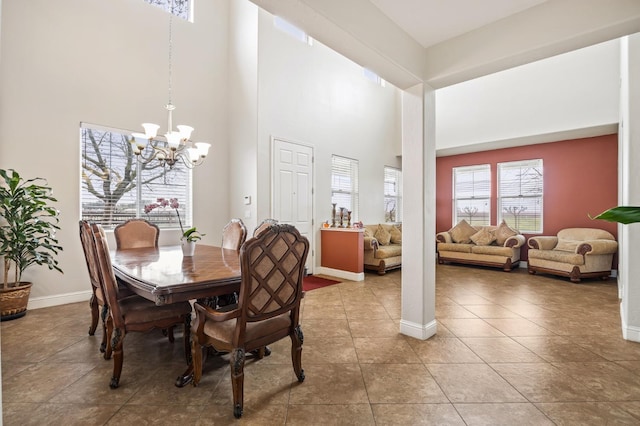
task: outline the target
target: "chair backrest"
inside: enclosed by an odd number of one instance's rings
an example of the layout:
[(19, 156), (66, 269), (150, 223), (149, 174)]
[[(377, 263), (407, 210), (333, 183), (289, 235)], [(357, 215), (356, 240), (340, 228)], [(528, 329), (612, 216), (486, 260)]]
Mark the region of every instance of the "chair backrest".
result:
[(278, 221), (274, 219), (268, 218), (266, 219), (265, 219), (254, 229), (253, 236), (254, 237), (258, 236), (259, 234), (270, 226), (278, 223)]
[(79, 229), (80, 237), (91, 284), (96, 289), (101, 289), (101, 287), (97, 259), (95, 251), (95, 246), (92, 240), (91, 224), (85, 220), (81, 220), (79, 223)]
[(600, 239), (611, 240), (615, 241), (615, 237), (608, 231), (596, 228), (566, 228), (561, 230), (557, 234), (557, 238), (565, 240), (582, 241)]
[[(306, 237), (300, 235), (297, 229), (291, 225), (283, 224), (271, 226), (257, 236), (247, 241), (240, 250), (241, 273), (241, 284), (239, 295), (238, 308), (241, 312), (239, 324), (264, 320), (291, 311), (296, 326), (298, 320), (300, 300), (302, 299), (302, 285), (305, 264), (309, 249), (309, 243)], [(245, 328), (240, 324), (241, 330)]]
[(120, 328), (124, 327), (124, 322), (118, 302), (119, 296), (119, 290), (115, 275), (113, 271), (106, 234), (101, 226), (96, 224), (91, 224), (92, 240), (95, 249), (98, 267), (100, 281), (104, 295), (109, 306), (112, 319), (116, 328)]
[(158, 226), (144, 219), (138, 218), (136, 219), (131, 219), (117, 226), (114, 230), (117, 249), (124, 249), (148, 247), (157, 247), (160, 232)]
[(245, 241), (247, 235), (247, 231), (245, 226), (241, 219), (237, 218), (234, 218), (224, 226), (222, 233), (222, 248), (237, 250), (240, 250), (240, 248)]

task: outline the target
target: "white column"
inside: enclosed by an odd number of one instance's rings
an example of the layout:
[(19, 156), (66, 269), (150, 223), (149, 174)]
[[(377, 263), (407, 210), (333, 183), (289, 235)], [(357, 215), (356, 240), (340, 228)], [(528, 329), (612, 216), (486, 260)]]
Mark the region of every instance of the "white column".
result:
[[(640, 142), (640, 77), (640, 33), (621, 39), (621, 98), (619, 140), (619, 205), (640, 206)], [(619, 243), (619, 267), (618, 271), (619, 293), (622, 300), (620, 307), (623, 337), (628, 340), (640, 342), (640, 263), (637, 258), (640, 254), (640, 224), (618, 225)]]
[(402, 316), (399, 330), (405, 335), (424, 340), (436, 334), (435, 307), (435, 117), (435, 90), (421, 83), (403, 92), (402, 109), (403, 228), (402, 303)]

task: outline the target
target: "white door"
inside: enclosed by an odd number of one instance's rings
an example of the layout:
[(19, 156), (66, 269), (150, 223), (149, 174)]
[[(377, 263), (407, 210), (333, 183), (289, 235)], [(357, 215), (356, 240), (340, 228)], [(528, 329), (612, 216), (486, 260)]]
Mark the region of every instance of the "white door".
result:
[(313, 181), (313, 148), (308, 146), (293, 143), (274, 138), (272, 144), (273, 148), (272, 181), (272, 217), (280, 222), (293, 225), (309, 240), (310, 248), (306, 265), (309, 273), (313, 272)]

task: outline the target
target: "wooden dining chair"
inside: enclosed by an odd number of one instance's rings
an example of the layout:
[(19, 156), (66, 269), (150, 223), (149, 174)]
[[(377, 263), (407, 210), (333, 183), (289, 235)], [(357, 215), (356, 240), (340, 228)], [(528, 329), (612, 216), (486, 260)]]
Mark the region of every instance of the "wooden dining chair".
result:
[(309, 241), (292, 226), (283, 224), (270, 227), (245, 243), (240, 250), (241, 280), (238, 305), (234, 310), (222, 312), (197, 302), (195, 304), (196, 319), (192, 327), (192, 357), (193, 385), (197, 387), (202, 375), (202, 347), (211, 346), (217, 350), (230, 352), (230, 359), (234, 417), (239, 418), (243, 412), (244, 364), (245, 354), (256, 350), (258, 358), (263, 357), (265, 346), (289, 336), (292, 343), (291, 353), (293, 368), (299, 383), (305, 378), (301, 362), (303, 334), (299, 324), (300, 302), (303, 296), (302, 284), (306, 259), (309, 249)]
[(222, 248), (240, 250), (240, 248), (245, 241), (247, 236), (247, 232), (246, 227), (241, 219), (237, 218), (233, 218), (224, 227), (222, 233)]
[(183, 323), (184, 329), (184, 343), (185, 357), (190, 363), (190, 323), (192, 309), (190, 303), (186, 301), (160, 306), (138, 295), (119, 297), (119, 288), (113, 270), (106, 235), (100, 225), (91, 224), (92, 240), (96, 252), (100, 283), (109, 308), (109, 318), (107, 322), (107, 333), (111, 338), (111, 346), (114, 364), (113, 373), (110, 383), (110, 388), (118, 388), (123, 364), (123, 344), (126, 334), (133, 331), (144, 332), (155, 328), (166, 329)]
[(270, 226), (276, 224), (278, 224), (278, 221), (276, 219), (268, 218), (266, 219), (265, 219), (254, 229), (253, 236), (254, 237), (258, 236), (259, 234)]
[[(79, 221), (79, 230), (81, 242), (88, 271), (92, 291), (92, 295), (89, 303), (91, 311), (92, 321), (89, 330), (89, 335), (93, 336), (97, 328), (99, 318), (101, 318), (103, 331), (102, 340), (99, 351), (105, 353), (108, 349), (108, 340), (106, 323), (108, 314), (108, 307), (101, 287), (98, 267), (94, 244), (91, 240), (92, 236), (91, 225), (85, 220)], [(105, 354), (105, 358), (110, 357), (110, 348), (109, 352)]]
[(125, 222), (120, 224), (114, 228), (114, 233), (117, 249), (123, 249), (149, 247), (157, 247), (160, 231), (157, 225), (144, 219), (138, 218), (130, 219)]

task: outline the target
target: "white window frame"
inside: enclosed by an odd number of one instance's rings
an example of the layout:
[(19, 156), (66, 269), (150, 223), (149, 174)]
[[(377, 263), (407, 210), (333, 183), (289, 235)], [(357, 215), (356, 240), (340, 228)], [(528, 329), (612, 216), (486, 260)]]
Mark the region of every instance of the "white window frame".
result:
[[(544, 176), (542, 159), (527, 160), (499, 163), (497, 164), (498, 192), (497, 203), (499, 224), (504, 220), (511, 227), (522, 233), (535, 234), (542, 233), (543, 228)], [(528, 210), (533, 219), (523, 220), (522, 214)], [(507, 180), (507, 174), (511, 175)], [(508, 213), (506, 209), (512, 210)], [(520, 199), (520, 202), (513, 202)]]
[(336, 209), (339, 213), (341, 207), (351, 211), (351, 223), (357, 222), (359, 215), (358, 211), (359, 207), (359, 165), (358, 160), (336, 155), (332, 155), (331, 168), (331, 202), (336, 204)]
[[(454, 225), (464, 219), (470, 224), (476, 226), (485, 226), (491, 224), (491, 168), (490, 164), (482, 164), (469, 166), (455, 167), (452, 170), (452, 191), (453, 195), (452, 200), (452, 224)], [(478, 217), (477, 212), (481, 212), (482, 216)]]
[(384, 206), (385, 222), (402, 222), (402, 170), (398, 168), (389, 166), (384, 166)]
[[(162, 229), (180, 229), (180, 222), (185, 230), (192, 225), (192, 171), (179, 161), (171, 169), (162, 166), (155, 160), (145, 166), (139, 162), (133, 153), (130, 142), (130, 131), (81, 122), (79, 135), (80, 143), (81, 172), (80, 187), (80, 215), (82, 219), (101, 224), (106, 229), (111, 229), (130, 218), (143, 218), (155, 223)], [(109, 214), (102, 200), (88, 190), (87, 179), (91, 181), (99, 195), (104, 196), (101, 186), (103, 181), (97, 174), (106, 172), (112, 177), (112, 182), (109, 186), (110, 190), (114, 190), (117, 184), (130, 179), (133, 187), (117, 200), (113, 213)], [(145, 213), (145, 206), (158, 204), (158, 198), (177, 198), (179, 219), (175, 209), (168, 206), (159, 206)], [(87, 132), (94, 132), (94, 139), (100, 143), (101, 160), (98, 167), (92, 167), (97, 156)]]
[(304, 31), (298, 27), (278, 16), (274, 16), (274, 20), (273, 21), (274, 27), (282, 31), (292, 37), (298, 40), (311, 46), (313, 45), (313, 38)]

